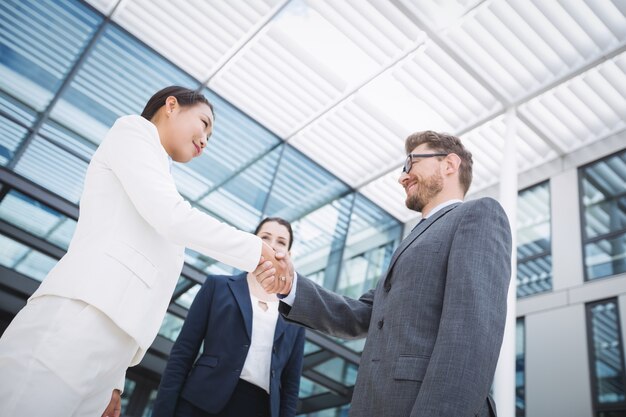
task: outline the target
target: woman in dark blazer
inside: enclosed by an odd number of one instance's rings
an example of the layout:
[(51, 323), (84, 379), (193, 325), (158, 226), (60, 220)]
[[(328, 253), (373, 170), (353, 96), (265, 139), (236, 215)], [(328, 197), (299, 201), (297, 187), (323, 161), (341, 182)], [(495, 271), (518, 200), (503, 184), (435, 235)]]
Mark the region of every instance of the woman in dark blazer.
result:
[[(192, 303), (180, 334), (173, 347), (160, 384), (152, 417), (295, 417), (298, 397), (304, 345), (304, 328), (285, 322), (278, 312), (278, 299), (264, 292), (250, 272), (233, 276), (208, 276)], [(293, 236), (291, 225), (281, 218), (265, 218), (254, 233), (277, 251), (287, 252), (291, 247)], [(204, 345), (202, 354), (198, 356), (203, 341)]]

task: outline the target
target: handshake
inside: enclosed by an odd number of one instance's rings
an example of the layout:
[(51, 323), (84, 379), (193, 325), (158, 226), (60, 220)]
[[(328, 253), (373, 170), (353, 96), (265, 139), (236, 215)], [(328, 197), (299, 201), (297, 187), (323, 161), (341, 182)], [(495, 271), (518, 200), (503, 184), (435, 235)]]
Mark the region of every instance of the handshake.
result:
[(294, 275), (294, 269), (288, 253), (284, 252), (277, 252), (263, 241), (260, 261), (257, 268), (251, 273), (256, 277), (257, 281), (268, 294), (280, 294), (287, 295), (291, 291)]

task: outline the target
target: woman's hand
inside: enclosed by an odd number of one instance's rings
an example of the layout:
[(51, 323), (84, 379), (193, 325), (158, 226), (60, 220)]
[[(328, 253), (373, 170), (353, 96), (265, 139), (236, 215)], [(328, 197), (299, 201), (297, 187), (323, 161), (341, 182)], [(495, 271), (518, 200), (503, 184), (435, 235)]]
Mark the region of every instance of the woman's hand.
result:
[(117, 389), (113, 389), (111, 399), (108, 405), (104, 411), (101, 417), (120, 417), (121, 411), (121, 392)]

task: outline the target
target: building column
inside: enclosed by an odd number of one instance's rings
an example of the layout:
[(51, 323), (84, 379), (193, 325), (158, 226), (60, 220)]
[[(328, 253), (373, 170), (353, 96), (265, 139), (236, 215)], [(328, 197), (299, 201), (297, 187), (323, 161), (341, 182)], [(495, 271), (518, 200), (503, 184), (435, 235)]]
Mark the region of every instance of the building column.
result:
[(515, 358), (516, 308), (516, 272), (517, 267), (516, 246), (516, 236), (517, 232), (516, 217), (518, 191), (517, 174), (516, 125), (516, 109), (508, 109), (505, 118), (505, 139), (501, 170), (499, 200), (508, 216), (511, 227), (512, 239), (512, 274), (507, 299), (507, 313), (504, 337), (493, 382), (494, 394), (499, 416), (504, 417), (515, 417)]

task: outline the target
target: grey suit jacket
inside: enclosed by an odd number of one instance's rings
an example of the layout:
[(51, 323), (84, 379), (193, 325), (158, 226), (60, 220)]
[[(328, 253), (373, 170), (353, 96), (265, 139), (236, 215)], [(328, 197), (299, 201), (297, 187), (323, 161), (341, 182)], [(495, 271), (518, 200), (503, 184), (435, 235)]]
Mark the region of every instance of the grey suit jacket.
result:
[(280, 308), (286, 319), (334, 336), (352, 338), (367, 336), (352, 400), (350, 417), (450, 417), (495, 416), (495, 407), (488, 394), (495, 370), (504, 331), (507, 292), (511, 274), (511, 238), (509, 222), (501, 206), (494, 199), (484, 198), (446, 207), (423, 222), (405, 238), (393, 255), (387, 274), (373, 289), (356, 300), (337, 295), (299, 275), (295, 299), (292, 308), (282, 302)]

